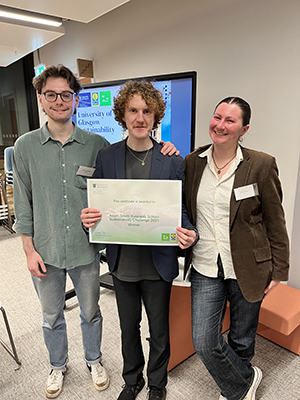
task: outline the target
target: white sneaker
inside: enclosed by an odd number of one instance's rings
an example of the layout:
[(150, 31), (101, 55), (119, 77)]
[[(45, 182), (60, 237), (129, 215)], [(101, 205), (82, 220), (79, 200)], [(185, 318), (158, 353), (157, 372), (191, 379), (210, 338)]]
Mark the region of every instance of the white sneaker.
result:
[(47, 398), (55, 398), (61, 393), (62, 389), (64, 376), (66, 371), (66, 367), (62, 370), (51, 370), (45, 386), (45, 393)]
[(262, 371), (257, 367), (252, 367), (254, 371), (254, 376), (252, 384), (245, 398), (245, 400), (255, 400), (255, 394), (258, 387), (261, 381), (262, 377)]
[(227, 399), (223, 396), (221, 394), (219, 400), (225, 400)]
[(88, 367), (91, 373), (94, 387), (99, 391), (102, 391), (106, 389), (109, 385), (109, 378), (108, 373), (104, 367), (102, 366), (101, 362), (98, 363), (94, 365), (91, 365), (87, 363), (87, 367)]

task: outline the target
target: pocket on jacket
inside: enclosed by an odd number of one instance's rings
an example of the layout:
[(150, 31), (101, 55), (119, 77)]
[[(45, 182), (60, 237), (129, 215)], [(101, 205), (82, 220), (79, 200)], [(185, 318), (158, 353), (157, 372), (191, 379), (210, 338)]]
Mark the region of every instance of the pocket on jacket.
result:
[(255, 249), (253, 250), (256, 262), (260, 263), (261, 262), (270, 261), (272, 258), (271, 248), (270, 247), (267, 247), (263, 248)]

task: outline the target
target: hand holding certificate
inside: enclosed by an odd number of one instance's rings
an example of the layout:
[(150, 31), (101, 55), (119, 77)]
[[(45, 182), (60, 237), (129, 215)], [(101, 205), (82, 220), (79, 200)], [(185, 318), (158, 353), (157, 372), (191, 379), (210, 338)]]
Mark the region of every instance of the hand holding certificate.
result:
[(130, 180), (88, 179), (88, 201), (89, 207), (100, 210), (102, 214), (101, 221), (97, 222), (90, 230), (90, 241), (102, 243), (133, 244), (173, 246), (178, 244), (176, 228), (181, 225), (181, 181), (169, 180)]

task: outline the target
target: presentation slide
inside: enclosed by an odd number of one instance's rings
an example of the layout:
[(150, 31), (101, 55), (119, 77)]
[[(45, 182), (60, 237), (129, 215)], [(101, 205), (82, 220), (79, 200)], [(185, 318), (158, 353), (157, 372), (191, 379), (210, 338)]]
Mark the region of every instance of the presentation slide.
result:
[[(156, 88), (160, 90), (166, 103), (165, 115), (159, 127), (150, 134), (157, 140), (170, 141), (180, 150), (180, 153), (183, 157), (191, 151), (190, 145), (191, 139), (192, 89), (192, 80), (188, 79), (159, 81), (153, 83)], [(110, 143), (114, 143), (126, 138), (127, 132), (115, 121), (112, 109), (113, 105), (113, 100), (122, 85), (116, 85), (104, 87), (95, 85), (96, 86), (83, 89), (79, 94), (79, 104), (76, 114), (73, 119), (76, 124), (81, 128), (101, 135), (107, 139)]]

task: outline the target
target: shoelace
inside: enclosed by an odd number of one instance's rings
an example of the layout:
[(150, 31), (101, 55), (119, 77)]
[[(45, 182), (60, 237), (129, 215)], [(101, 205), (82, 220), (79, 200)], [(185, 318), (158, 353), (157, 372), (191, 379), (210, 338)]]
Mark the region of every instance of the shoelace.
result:
[(131, 394), (135, 394), (135, 388), (136, 390), (135, 386), (133, 386), (125, 385), (126, 389), (126, 393)]
[(92, 367), (92, 373), (97, 381), (97, 379), (102, 379), (104, 375), (104, 373), (103, 369), (100, 364), (98, 364)]
[(54, 385), (54, 384), (58, 385), (59, 377), (60, 379), (60, 374), (62, 374), (62, 371), (56, 371), (54, 369), (50, 376), (50, 385)]
[(150, 389), (151, 394), (151, 398), (157, 399), (157, 400), (161, 399), (163, 394), (163, 390), (161, 389), (155, 388), (155, 387)]
[(137, 385), (133, 385), (133, 386), (125, 384), (121, 387), (124, 389), (125, 389), (125, 393), (128, 394), (132, 394), (134, 395), (137, 388)]

